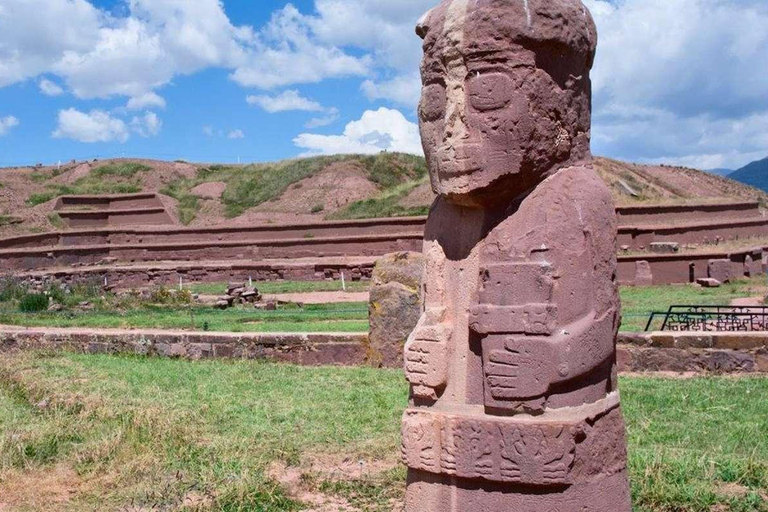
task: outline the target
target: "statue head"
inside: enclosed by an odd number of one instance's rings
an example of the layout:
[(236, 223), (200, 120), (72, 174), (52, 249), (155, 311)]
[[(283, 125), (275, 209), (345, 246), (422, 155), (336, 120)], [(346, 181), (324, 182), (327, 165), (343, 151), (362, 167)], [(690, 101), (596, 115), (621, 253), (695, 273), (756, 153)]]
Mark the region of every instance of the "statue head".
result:
[(559, 169), (590, 158), (591, 86), (589, 75), (595, 55), (597, 36), (593, 19), (581, 0), (445, 0), (419, 20), (417, 32), (424, 42), (424, 56), (421, 69), (423, 89), (419, 112), (421, 134), (435, 192), (457, 203), (480, 205), (516, 197), (531, 189)]

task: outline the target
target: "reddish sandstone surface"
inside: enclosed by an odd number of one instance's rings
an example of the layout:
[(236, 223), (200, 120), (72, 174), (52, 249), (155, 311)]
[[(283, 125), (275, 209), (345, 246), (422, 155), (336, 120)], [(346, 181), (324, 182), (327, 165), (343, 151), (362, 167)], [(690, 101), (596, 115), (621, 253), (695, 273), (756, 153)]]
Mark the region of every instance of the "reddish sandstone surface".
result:
[(627, 512), (631, 510), (625, 434), (617, 385), (616, 339), (620, 318), (616, 257), (617, 221), (611, 193), (593, 168), (590, 150), (591, 98), (590, 72), (598, 39), (594, 22), (581, 0), (528, 0), (524, 2), (445, 0), (421, 18), (416, 31), (424, 41), (419, 122), (433, 190), (439, 196), (431, 209), (425, 232), (422, 317), (405, 345), (405, 372), (412, 389), (402, 428), (403, 459), (408, 467), (406, 512), (535, 510), (545, 512)]

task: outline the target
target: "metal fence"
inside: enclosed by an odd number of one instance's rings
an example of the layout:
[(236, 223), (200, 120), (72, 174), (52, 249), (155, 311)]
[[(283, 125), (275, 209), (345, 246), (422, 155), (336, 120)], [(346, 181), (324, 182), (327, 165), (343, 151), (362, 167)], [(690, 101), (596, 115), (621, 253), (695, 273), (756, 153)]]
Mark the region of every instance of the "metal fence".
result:
[[(665, 312), (652, 312), (645, 329), (646, 333), (653, 330), (684, 332), (682, 331), (699, 332), (751, 332), (768, 331), (768, 306), (711, 306), (689, 305), (673, 305)], [(660, 322), (660, 328), (653, 328)]]

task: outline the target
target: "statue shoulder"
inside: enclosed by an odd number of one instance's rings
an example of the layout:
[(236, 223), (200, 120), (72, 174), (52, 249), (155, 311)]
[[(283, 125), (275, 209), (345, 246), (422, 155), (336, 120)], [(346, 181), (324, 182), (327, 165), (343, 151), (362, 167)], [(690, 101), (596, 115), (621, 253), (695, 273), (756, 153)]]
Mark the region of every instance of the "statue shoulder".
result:
[(591, 165), (585, 165), (583, 166), (578, 166), (567, 169), (565, 173), (572, 182), (572, 188), (581, 192), (580, 195), (593, 200), (602, 200), (601, 202), (607, 201), (613, 209), (613, 197), (608, 186)]

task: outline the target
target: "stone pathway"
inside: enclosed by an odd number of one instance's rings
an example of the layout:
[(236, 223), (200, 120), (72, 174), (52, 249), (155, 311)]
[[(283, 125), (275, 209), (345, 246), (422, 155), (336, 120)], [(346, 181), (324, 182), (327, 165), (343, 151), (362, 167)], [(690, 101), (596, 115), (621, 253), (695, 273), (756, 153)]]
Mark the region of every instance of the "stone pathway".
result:
[(358, 302), (369, 302), (369, 292), (345, 292), (322, 292), (296, 293), (265, 295), (263, 301), (270, 301), (296, 302), (306, 304), (328, 304)]

